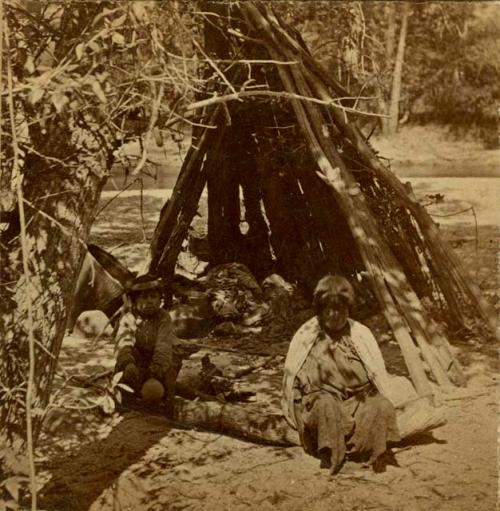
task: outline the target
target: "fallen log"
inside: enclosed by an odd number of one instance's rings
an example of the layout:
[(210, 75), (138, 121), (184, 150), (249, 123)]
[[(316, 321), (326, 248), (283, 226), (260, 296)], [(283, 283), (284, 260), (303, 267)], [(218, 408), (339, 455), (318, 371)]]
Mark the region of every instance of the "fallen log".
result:
[[(262, 405), (249, 403), (243, 405), (225, 402), (201, 391), (194, 386), (177, 381), (176, 390), (174, 420), (179, 426), (226, 434), (254, 442), (283, 446), (299, 446), (300, 442), (297, 431), (292, 428), (281, 413), (269, 413), (263, 412)], [(432, 430), (447, 423), (442, 410), (431, 405), (427, 399), (419, 398), (407, 402), (396, 408), (396, 416), (399, 433), (402, 439)], [(86, 379), (74, 379), (77, 386), (86, 387), (94, 385), (98, 379), (108, 377), (113, 371), (109, 370), (95, 374)]]
[[(184, 426), (214, 432), (226, 434), (251, 441), (281, 446), (294, 446), (301, 445), (297, 431), (292, 428), (281, 413), (263, 413), (262, 406), (254, 404), (241, 405), (211, 401), (188, 401), (176, 396), (174, 420)], [(426, 399), (415, 399), (396, 409), (397, 425), (402, 439), (432, 430), (445, 424), (445, 419), (441, 409), (433, 407)]]
[(254, 405), (238, 405), (230, 403), (222, 403), (214, 401), (187, 401), (181, 398), (176, 398), (174, 419), (184, 425), (220, 433), (225, 433), (253, 441), (285, 446), (300, 445), (297, 432), (291, 428), (281, 414), (262, 413), (262, 407)]

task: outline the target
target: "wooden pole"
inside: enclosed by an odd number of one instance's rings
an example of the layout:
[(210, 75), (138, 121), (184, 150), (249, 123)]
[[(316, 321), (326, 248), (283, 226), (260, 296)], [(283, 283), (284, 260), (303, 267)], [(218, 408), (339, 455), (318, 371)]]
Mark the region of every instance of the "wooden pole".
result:
[(200, 197), (206, 182), (206, 173), (203, 166), (198, 173), (193, 184), (189, 189), (185, 189), (183, 194), (184, 202), (183, 208), (178, 216), (177, 222), (166, 244), (162, 250), (156, 266), (155, 271), (157, 272), (169, 282), (172, 282), (175, 270), (176, 262), (184, 240), (186, 237), (188, 229), (196, 213)]
[[(272, 12), (264, 5), (260, 4), (261, 9), (266, 15), (266, 23), (271, 24), (275, 30), (281, 37), (279, 40), (275, 35), (273, 31), (266, 30), (267, 36), (271, 38), (272, 43), (279, 47), (288, 48), (297, 58), (293, 59), (305, 64), (316, 76), (334, 90), (337, 95), (342, 98), (341, 103), (347, 107), (351, 107), (357, 102), (355, 98), (350, 97), (349, 91), (333, 78), (331, 74), (321, 67), (314, 59), (306, 48), (298, 42), (285, 30), (280, 22)], [(248, 2), (241, 10), (248, 23), (259, 31), (261, 27), (258, 25), (260, 22), (255, 14), (257, 13), (264, 19), (257, 8), (255, 7), (254, 2)]]
[(242, 189), (245, 220), (248, 225), (248, 231), (244, 237), (240, 258), (256, 277), (259, 281), (267, 276), (272, 270), (273, 265), (268, 226), (263, 211), (261, 180), (261, 173), (258, 168), (256, 154), (258, 150), (257, 145), (253, 139), (250, 129), (247, 129), (240, 144), (246, 146), (245, 157), (239, 166), (239, 178)]
[(237, 169), (238, 161), (234, 149), (234, 127), (230, 129), (224, 129), (216, 144), (212, 144), (207, 153), (207, 159), (205, 165), (207, 173), (208, 209), (208, 239), (210, 254), (209, 258), (211, 266), (237, 261), (242, 239), (242, 235), (239, 227), (240, 221), (240, 202)]
[(154, 272), (157, 267), (165, 245), (168, 241), (176, 225), (180, 211), (181, 211), (185, 200), (186, 192), (193, 184), (202, 165), (206, 150), (213, 138), (216, 127), (216, 122), (221, 108), (217, 106), (210, 116), (208, 123), (214, 129), (206, 128), (201, 133), (199, 139), (193, 141), (185, 158), (171, 196), (161, 211), (159, 220), (154, 232), (150, 247), (151, 259), (149, 270)]

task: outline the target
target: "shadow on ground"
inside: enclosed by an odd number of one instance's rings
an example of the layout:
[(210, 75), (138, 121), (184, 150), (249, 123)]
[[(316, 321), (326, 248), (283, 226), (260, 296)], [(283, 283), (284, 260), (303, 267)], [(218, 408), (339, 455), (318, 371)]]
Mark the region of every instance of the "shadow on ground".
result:
[(160, 416), (148, 415), (133, 412), (125, 415), (120, 423), (115, 427), (107, 438), (90, 444), (84, 444), (80, 450), (54, 459), (47, 467), (51, 472), (53, 479), (42, 489), (40, 497), (40, 507), (49, 511), (86, 511), (105, 489), (111, 486), (123, 471), (140, 460), (147, 450), (155, 444), (171, 430), (167, 419)]

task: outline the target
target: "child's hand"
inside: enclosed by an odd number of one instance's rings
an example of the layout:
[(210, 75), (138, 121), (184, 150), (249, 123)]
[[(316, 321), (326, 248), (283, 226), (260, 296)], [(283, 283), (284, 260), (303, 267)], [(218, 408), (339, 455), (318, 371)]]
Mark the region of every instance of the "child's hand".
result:
[(152, 378), (154, 378), (158, 380), (162, 380), (164, 375), (164, 371), (160, 365), (161, 364), (155, 363), (151, 363), (149, 368), (149, 372)]
[(136, 365), (132, 363), (128, 363), (125, 367), (121, 380), (121, 382), (135, 389), (138, 385), (139, 379), (139, 371)]

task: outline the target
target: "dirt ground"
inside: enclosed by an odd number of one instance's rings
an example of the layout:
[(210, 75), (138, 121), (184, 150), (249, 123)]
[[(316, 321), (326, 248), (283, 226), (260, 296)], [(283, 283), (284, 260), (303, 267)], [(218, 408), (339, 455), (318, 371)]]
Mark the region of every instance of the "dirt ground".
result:
[[(63, 395), (65, 404), (73, 395), (72, 408), (56, 408), (49, 417), (38, 451), (38, 467), (41, 489), (40, 509), (55, 511), (148, 510), (292, 510), (468, 511), (490, 511), (495, 509), (498, 496), (497, 427), (499, 395), (497, 345), (472, 338), (457, 338), (453, 341), (468, 378), (467, 386), (446, 394), (437, 391), (437, 397), (447, 416), (448, 423), (432, 433), (415, 437), (394, 447), (396, 464), (377, 474), (349, 460), (334, 478), (299, 447), (287, 448), (256, 444), (216, 433), (187, 430), (169, 422), (162, 415), (133, 412), (107, 415), (83, 408), (99, 395), (95, 385), (82, 389), (72, 377), (95, 376), (113, 366), (112, 344), (106, 335), (94, 342), (80, 333), (67, 338), (63, 344), (54, 400)], [(435, 218), (487, 298), (494, 303), (497, 289), (498, 198), (500, 190), (500, 180), (484, 178), (410, 178), (417, 196), (425, 202), (426, 195), (440, 193), (446, 197), (442, 203), (431, 208)], [(143, 199), (141, 224), (136, 221), (141, 212), (138, 194), (123, 194), (112, 202), (93, 228), (93, 241), (110, 250), (131, 268), (140, 268), (148, 246), (147, 241), (167, 192), (151, 190)], [(262, 410), (277, 410), (282, 361), (287, 349), (287, 340), (273, 342), (249, 337), (236, 339), (203, 339), (216, 351), (221, 348), (235, 349), (239, 352), (221, 352), (215, 363), (230, 362), (243, 365), (267, 356), (275, 358), (269, 367), (254, 373), (242, 382), (242, 386), (256, 392), (256, 402), (262, 405)], [(390, 371), (402, 372), (402, 361), (394, 342), (379, 319), (373, 317), (370, 324), (379, 339)], [(186, 366), (194, 367), (203, 353), (199, 351)], [(101, 202), (106, 203), (112, 194), (107, 192)]]
[(446, 397), (445, 404), (449, 423), (430, 435), (423, 435), (394, 449), (397, 466), (389, 466), (385, 473), (376, 474), (351, 462), (347, 463), (339, 474), (333, 477), (319, 467), (318, 461), (304, 454), (301, 448), (279, 448), (252, 444), (218, 434), (175, 429), (162, 417), (131, 413), (124, 416), (105, 439), (82, 445), (80, 449), (56, 457), (46, 466), (52, 473), (53, 480), (49, 484), (50, 492), (41, 503), (44, 509), (63, 510), (251, 510), (255, 509), (300, 510), (403, 510), (408, 511), (433, 509), (443, 511), (494, 510), (497, 495), (496, 448), (497, 399), (495, 395), (496, 382), (493, 376), (484, 374), (484, 366), (477, 365), (467, 390)]

